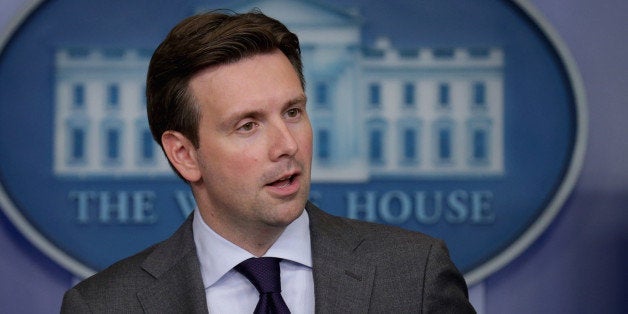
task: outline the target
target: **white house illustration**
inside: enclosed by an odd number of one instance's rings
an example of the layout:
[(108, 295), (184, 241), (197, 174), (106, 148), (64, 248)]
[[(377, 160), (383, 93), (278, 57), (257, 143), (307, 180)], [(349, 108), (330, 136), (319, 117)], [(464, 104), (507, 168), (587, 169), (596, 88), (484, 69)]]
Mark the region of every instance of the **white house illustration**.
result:
[[(283, 22), (300, 37), (309, 110), (314, 132), (313, 182), (356, 182), (389, 177), (456, 177), (499, 176), (504, 173), (503, 76), (504, 55), (499, 47), (473, 48), (439, 48), (395, 49), (387, 38), (380, 38), (374, 46), (366, 47), (361, 41), (361, 17), (353, 12), (340, 10), (314, 1), (259, 0), (234, 9), (242, 13), (257, 8)], [(151, 52), (129, 48), (115, 49), (65, 48), (57, 51), (56, 57), (54, 173), (60, 176), (173, 176), (172, 171), (149, 133), (145, 111), (144, 87), (145, 75)]]

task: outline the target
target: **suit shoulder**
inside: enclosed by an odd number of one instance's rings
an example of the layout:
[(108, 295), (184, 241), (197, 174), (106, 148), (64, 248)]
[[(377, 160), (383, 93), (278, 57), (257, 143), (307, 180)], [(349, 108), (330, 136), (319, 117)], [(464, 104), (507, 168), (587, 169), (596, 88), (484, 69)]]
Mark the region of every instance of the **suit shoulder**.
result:
[(397, 241), (401, 239), (411, 239), (412, 241), (416, 241), (428, 243), (432, 243), (439, 242), (440, 240), (419, 231), (414, 231), (395, 226), (381, 224), (377, 223), (330, 215), (333, 219), (337, 219), (341, 224), (345, 224), (351, 231), (357, 235), (364, 236), (368, 238), (376, 238), (386, 240)]
[(195, 255), (192, 231), (192, 220), (193, 215), (190, 215), (186, 221), (167, 239), (151, 246), (144, 250), (129, 257), (123, 259), (76, 285), (74, 289), (78, 291), (84, 296), (95, 294), (109, 293), (114, 294), (120, 291), (126, 292), (136, 290), (140, 287), (154, 281), (155, 278), (167, 271), (185, 256), (191, 253)]
[[(193, 239), (192, 223), (193, 215), (190, 215), (186, 221), (167, 239), (148, 248), (138, 253), (113, 264), (104, 270), (86, 279), (68, 291), (64, 296), (62, 310), (88, 309), (92, 312), (138, 312), (142, 310), (139, 298), (139, 293), (149, 291), (161, 282), (174, 282), (185, 286), (186, 284), (193, 285), (195, 290), (199, 286), (202, 292), (202, 282), (191, 280), (184, 282), (177, 279), (187, 274), (193, 273), (195, 275), (200, 272)], [(176, 304), (169, 304), (167, 299), (157, 299), (158, 304), (168, 304), (176, 307)]]
[(141, 312), (141, 306), (137, 301), (136, 292), (155, 280), (150, 274), (142, 269), (142, 264), (148, 255), (154, 251), (155, 245), (141, 252), (117, 262), (77, 284), (65, 293), (63, 300), (61, 311), (63, 313), (92, 312), (102, 312), (106, 311), (113, 312)]
[(379, 251), (396, 248), (403, 246), (415, 247), (417, 249), (428, 249), (432, 246), (436, 245), (443, 246), (443, 241), (417, 231), (413, 231), (394, 226), (380, 224), (331, 215), (311, 205), (309, 209), (311, 219), (317, 225), (316, 230), (317, 233), (323, 233), (333, 238), (344, 239), (349, 242), (358, 241), (362, 242), (362, 246), (373, 247)]
[(154, 245), (136, 254), (118, 261), (105, 269), (87, 278), (76, 285), (73, 289), (79, 292), (85, 299), (92, 295), (96, 296), (106, 294), (116, 293), (120, 291), (124, 291), (135, 290), (138, 285), (143, 285), (153, 277), (140, 267), (150, 253), (151, 254), (157, 245)]

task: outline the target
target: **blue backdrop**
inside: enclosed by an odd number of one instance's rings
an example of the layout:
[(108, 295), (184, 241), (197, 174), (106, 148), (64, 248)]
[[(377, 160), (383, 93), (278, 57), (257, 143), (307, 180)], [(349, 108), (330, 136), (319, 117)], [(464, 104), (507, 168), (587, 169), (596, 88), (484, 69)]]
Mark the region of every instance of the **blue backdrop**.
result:
[[(624, 201), (628, 201), (628, 164), (621, 160), (628, 151), (628, 142), (622, 137), (628, 134), (628, 127), (623, 120), (628, 116), (628, 108), (620, 105), (628, 95), (625, 88), (628, 71), (628, 63), (624, 59), (628, 51), (624, 42), (628, 4), (619, 0), (605, 1), (603, 5), (584, 0), (536, 0), (532, 2), (555, 28), (572, 53), (582, 75), (588, 99), (589, 119), (589, 140), (583, 169), (579, 182), (559, 215), (539, 239), (519, 257), (503, 269), (472, 288), (473, 301), (482, 313), (568, 313), (572, 312), (619, 313), (626, 310), (628, 297), (628, 273), (625, 269), (628, 262), (628, 215)], [(72, 284), (72, 276), (32, 246), (15, 228), (4, 215), (0, 215), (0, 313), (57, 313), (63, 292)], [(14, 19), (28, 6), (28, 2), (17, 0), (4, 0), (0, 7), (0, 34), (6, 32)]]

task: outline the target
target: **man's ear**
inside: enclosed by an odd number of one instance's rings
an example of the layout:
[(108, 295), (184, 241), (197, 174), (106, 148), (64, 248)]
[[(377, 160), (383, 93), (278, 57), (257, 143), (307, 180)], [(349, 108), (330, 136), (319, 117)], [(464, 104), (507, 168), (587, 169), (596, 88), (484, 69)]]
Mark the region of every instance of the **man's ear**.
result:
[(167, 157), (171, 163), (186, 180), (191, 183), (195, 182), (201, 179), (201, 173), (196, 151), (194, 145), (182, 133), (175, 131), (165, 131), (162, 135), (161, 139), (163, 148)]

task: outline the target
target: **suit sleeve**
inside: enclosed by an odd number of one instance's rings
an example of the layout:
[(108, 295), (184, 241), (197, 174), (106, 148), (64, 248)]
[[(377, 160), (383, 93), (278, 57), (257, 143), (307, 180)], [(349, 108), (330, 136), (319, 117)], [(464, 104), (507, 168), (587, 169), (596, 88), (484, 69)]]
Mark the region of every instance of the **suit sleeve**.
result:
[(423, 299), (423, 313), (476, 313), (473, 307), (468, 300), (468, 292), (466, 284), (462, 276), (451, 260), (448, 251), (444, 242), (440, 240), (431, 247), (425, 273), (425, 283)]
[(65, 293), (62, 304), (60, 313), (64, 314), (77, 313), (91, 313), (91, 311), (79, 292), (75, 289), (70, 289)]

